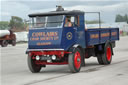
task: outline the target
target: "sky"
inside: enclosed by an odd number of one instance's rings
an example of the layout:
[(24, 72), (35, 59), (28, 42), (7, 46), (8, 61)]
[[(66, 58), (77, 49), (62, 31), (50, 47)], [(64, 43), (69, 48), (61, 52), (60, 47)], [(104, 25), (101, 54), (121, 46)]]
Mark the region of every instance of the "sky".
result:
[[(65, 10), (79, 10), (87, 12), (100, 12), (101, 14), (101, 20), (108, 23), (110, 22), (114, 22), (115, 20), (115, 16), (118, 14), (125, 15), (123, 14), (128, 14), (128, 0), (0, 0), (0, 21), (9, 21), (11, 18), (11, 16), (17, 16), (27, 20), (29, 19), (28, 16), (28, 14), (40, 12), (44, 12), (53, 11), (56, 9), (56, 5), (61, 5), (63, 6)], [(86, 14), (85, 17), (87, 20), (89, 16), (90, 17), (93, 19), (92, 17), (94, 17), (94, 19), (98, 18), (98, 15), (95, 14), (91, 15)]]

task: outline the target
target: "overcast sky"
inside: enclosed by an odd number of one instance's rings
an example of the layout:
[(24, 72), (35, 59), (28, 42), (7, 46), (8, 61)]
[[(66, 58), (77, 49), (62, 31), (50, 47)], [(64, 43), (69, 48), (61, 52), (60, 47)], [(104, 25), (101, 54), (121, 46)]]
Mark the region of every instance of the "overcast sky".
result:
[[(28, 14), (38, 12), (43, 12), (52, 11), (56, 9), (56, 5), (61, 5), (67, 10), (81, 10), (87, 12), (101, 12), (101, 17), (102, 21), (107, 22), (114, 22), (115, 20), (115, 18), (116, 14), (120, 14), (125, 15), (123, 14), (128, 14), (128, 0), (0, 0), (0, 5), (1, 3), (0, 7), (1, 13), (0, 11), (1, 18), (0, 16), (0, 21), (9, 21), (11, 18), (11, 16), (18, 16), (24, 19), (28, 19)], [(96, 16), (95, 14), (94, 16)]]

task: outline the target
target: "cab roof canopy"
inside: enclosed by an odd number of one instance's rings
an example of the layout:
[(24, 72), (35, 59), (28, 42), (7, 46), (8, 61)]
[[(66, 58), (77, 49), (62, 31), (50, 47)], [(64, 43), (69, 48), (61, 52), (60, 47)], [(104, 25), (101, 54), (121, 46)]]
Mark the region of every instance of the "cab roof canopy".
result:
[(27, 16), (31, 17), (42, 16), (48, 16), (61, 15), (79, 15), (84, 14), (84, 12), (79, 10), (75, 10), (71, 11), (64, 10), (62, 11), (54, 11), (43, 13), (38, 13), (30, 14)]

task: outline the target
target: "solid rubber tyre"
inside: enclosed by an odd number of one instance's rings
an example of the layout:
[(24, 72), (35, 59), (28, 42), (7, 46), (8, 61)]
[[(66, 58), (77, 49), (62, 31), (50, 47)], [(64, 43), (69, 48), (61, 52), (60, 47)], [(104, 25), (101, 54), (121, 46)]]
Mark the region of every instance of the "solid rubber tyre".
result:
[(28, 59), (27, 60), (29, 69), (32, 73), (36, 73), (40, 72), (41, 68), (41, 66), (36, 64), (35, 61), (37, 60), (33, 59), (32, 60), (32, 56), (28, 56)]
[(99, 64), (103, 65), (107, 65), (111, 63), (112, 59), (112, 48), (110, 44), (109, 43), (105, 45), (104, 48), (104, 52), (102, 53), (97, 55), (97, 59)]
[(12, 46), (15, 46), (16, 44), (16, 40), (12, 40), (11, 42)]
[(104, 63), (102, 59), (102, 54), (98, 54), (97, 57), (98, 63), (101, 65), (105, 64)]
[(2, 47), (7, 47), (8, 43), (8, 41), (7, 40), (3, 40), (1, 44)]
[(111, 63), (112, 59), (112, 49), (110, 44), (107, 44), (105, 47), (105, 51), (102, 55), (102, 59), (104, 64), (107, 65)]
[(79, 72), (81, 68), (81, 58), (82, 60), (81, 55), (81, 50), (77, 48), (75, 48), (74, 53), (73, 51), (70, 55), (69, 53), (68, 59), (68, 63), (70, 71), (73, 73)]

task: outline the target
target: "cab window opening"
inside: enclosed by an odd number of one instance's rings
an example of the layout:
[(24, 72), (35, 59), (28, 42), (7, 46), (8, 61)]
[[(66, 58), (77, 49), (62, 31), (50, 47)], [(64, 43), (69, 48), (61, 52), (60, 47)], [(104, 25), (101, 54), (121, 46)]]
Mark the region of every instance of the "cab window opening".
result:
[(65, 23), (64, 27), (72, 27), (74, 23), (74, 17), (72, 16), (66, 16), (65, 21)]
[(62, 28), (63, 23), (64, 15), (56, 15), (54, 16), (38, 16), (30, 18), (31, 19), (30, 23), (31, 21), (30, 26), (32, 29), (33, 29), (40, 28), (38, 29), (42, 28), (40, 29), (47, 28)]

